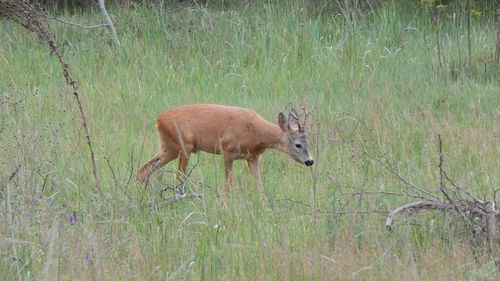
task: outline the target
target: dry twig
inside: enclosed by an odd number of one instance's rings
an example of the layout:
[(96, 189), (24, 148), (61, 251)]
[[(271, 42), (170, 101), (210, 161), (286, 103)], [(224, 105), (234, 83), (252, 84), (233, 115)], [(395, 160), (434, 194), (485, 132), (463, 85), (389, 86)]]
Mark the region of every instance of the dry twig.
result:
[(105, 21), (112, 35), (113, 39), (117, 45), (120, 45), (120, 42), (117, 35), (116, 29), (109, 15), (105, 6), (104, 0), (97, 0), (98, 6), (99, 9), (104, 18)]
[(98, 24), (87, 26), (71, 22), (55, 17), (49, 16), (48, 15), (46, 16), (48, 19), (52, 19), (65, 24), (77, 27), (84, 29), (92, 29), (101, 27), (108, 26), (107, 24)]

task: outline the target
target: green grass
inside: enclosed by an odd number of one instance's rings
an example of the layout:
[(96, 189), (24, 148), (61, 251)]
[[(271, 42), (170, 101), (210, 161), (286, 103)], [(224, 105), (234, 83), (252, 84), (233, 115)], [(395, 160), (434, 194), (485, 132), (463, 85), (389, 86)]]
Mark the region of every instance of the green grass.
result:
[[(474, 66), (469, 76), (463, 73), (466, 45), (465, 23), (447, 25), (440, 31), (445, 59), (443, 69), (438, 68), (433, 29), (425, 9), (404, 9), (393, 3), (350, 20), (345, 13), (312, 11), (292, 1), (284, 5), (259, 3), (210, 9), (189, 8), (167, 15), (142, 7), (123, 13), (111, 8), (122, 45), (118, 48), (108, 44), (109, 32), (105, 29), (87, 31), (51, 22), (51, 29), (79, 86), (97, 155), (101, 192), (94, 195), (91, 164), (75, 102), (62, 77), (60, 65), (40, 41), (17, 25), (0, 19), (0, 123), (1, 158), (0, 237), (29, 241), (37, 245), (0, 242), (0, 280), (51, 280), (397, 280), (495, 280), (495, 257), (483, 249), (476, 255), (460, 219), (439, 213), (421, 214), (409, 220), (397, 216), (398, 225), (392, 233), (384, 229), (384, 213), (354, 214), (311, 213), (311, 209), (283, 199), (293, 199), (326, 211), (387, 211), (412, 199), (379, 195), (352, 196), (344, 193), (364, 191), (400, 191), (402, 186), (380, 167), (342, 141), (352, 139), (396, 167), (404, 177), (435, 192), (439, 188), (437, 133), (442, 135), (446, 157), (445, 166), (451, 177), (479, 197), (492, 199), (498, 185), (500, 88), (499, 67), (489, 59), (495, 40), (494, 25), (486, 15), (473, 21), (472, 39)], [(314, 113), (310, 128), (312, 149), (317, 161), (311, 170), (275, 151), (265, 153), (263, 163), (264, 194), (260, 194), (243, 162), (235, 164), (235, 184), (228, 195), (227, 208), (222, 208), (213, 190), (193, 181), (188, 187), (204, 194), (200, 199), (186, 199), (170, 204), (162, 196), (161, 188), (176, 182), (173, 173), (158, 173), (146, 190), (135, 182), (136, 168), (157, 152), (157, 138), (154, 123), (156, 116), (170, 107), (193, 103), (220, 103), (251, 108), (273, 122), (289, 102), (307, 105)], [(191, 178), (220, 190), (224, 180), (221, 157), (202, 153), (191, 157), (191, 167), (199, 160)], [(61, 17), (81, 24), (102, 22), (96, 10), (73, 14), (63, 13)], [(20, 170), (9, 184), (7, 178), (19, 166)], [(165, 168), (176, 169), (176, 161)]]

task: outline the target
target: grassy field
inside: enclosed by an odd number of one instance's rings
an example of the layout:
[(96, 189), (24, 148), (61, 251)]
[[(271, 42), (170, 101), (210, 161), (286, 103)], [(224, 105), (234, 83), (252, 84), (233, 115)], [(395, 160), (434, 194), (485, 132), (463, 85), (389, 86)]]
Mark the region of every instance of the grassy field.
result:
[[(79, 115), (69, 88), (65, 84), (58, 61), (38, 39), (17, 25), (0, 18), (0, 184), (0, 280), (476, 280), (498, 280), (497, 255), (471, 243), (471, 234), (458, 217), (440, 212), (423, 213), (413, 217), (398, 216), (395, 228), (390, 233), (384, 227), (386, 212), (413, 199), (365, 192), (401, 192), (404, 188), (387, 170), (352, 148), (353, 143), (380, 157), (407, 179), (436, 193), (439, 189), (437, 134), (442, 135), (446, 169), (452, 178), (480, 198), (492, 199), (500, 184), (499, 116), (500, 112), (500, 68), (492, 60), (495, 34), (493, 17), (486, 13), (472, 19), (473, 67), (468, 75), (464, 73), (466, 57), (466, 33), (464, 17), (444, 17), (440, 36), (444, 64), (439, 68), (433, 27), (426, 9), (389, 4), (361, 14), (352, 11), (303, 7), (298, 2), (267, 4), (257, 3), (204, 8), (195, 6), (164, 15), (163, 10), (141, 7), (125, 12), (110, 6), (122, 46), (110, 45), (108, 29), (84, 30), (50, 21), (51, 30), (79, 85), (96, 152), (100, 180), (99, 193), (94, 193), (92, 170)], [(192, 172), (187, 190), (204, 194), (199, 198), (169, 202), (170, 191), (161, 192), (169, 184), (175, 183), (176, 160), (153, 178), (147, 189), (135, 182), (136, 168), (157, 152), (157, 138), (154, 120), (159, 113), (178, 105), (197, 103), (217, 103), (251, 108), (273, 123), (289, 103), (306, 105), (313, 112), (309, 134), (316, 165), (309, 169), (278, 152), (268, 151), (263, 158), (264, 193), (259, 192), (244, 162), (235, 164), (235, 181), (224, 209), (216, 197), (224, 181), (222, 157), (202, 153), (191, 157)], [(102, 21), (97, 10), (63, 13), (59, 17), (86, 25)], [(18, 169), (10, 182), (8, 177)]]

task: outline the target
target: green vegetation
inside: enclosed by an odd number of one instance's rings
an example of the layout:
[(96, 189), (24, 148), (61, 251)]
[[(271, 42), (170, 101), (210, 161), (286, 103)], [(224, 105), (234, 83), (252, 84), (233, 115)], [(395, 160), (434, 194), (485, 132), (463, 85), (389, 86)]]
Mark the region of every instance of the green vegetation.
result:
[[(110, 6), (122, 46), (113, 46), (107, 29), (83, 30), (53, 21), (49, 24), (79, 87), (89, 121), (99, 167), (100, 193), (94, 194), (92, 169), (77, 107), (63, 79), (59, 62), (36, 37), (15, 24), (0, 18), (0, 181), (0, 237), (19, 240), (0, 240), (0, 280), (332, 280), (493, 280), (499, 278), (494, 256), (483, 246), (473, 246), (470, 233), (459, 218), (438, 212), (421, 213), (414, 217), (397, 216), (397, 224), (391, 233), (384, 228), (385, 212), (413, 199), (379, 194), (351, 195), (355, 192), (401, 192), (402, 186), (392, 175), (352, 148), (350, 140), (381, 157), (408, 179), (435, 192), (439, 189), (437, 134), (442, 135), (446, 158), (445, 169), (458, 184), (466, 186), (478, 197), (492, 199), (500, 184), (499, 118), (500, 110), (500, 67), (494, 63), (495, 22), (484, 11), (472, 20), (472, 69), (466, 74), (466, 33), (464, 17), (446, 18), (439, 32), (443, 58), (442, 68), (437, 61), (434, 28), (427, 9), (415, 2), (404, 7), (390, 2), (360, 14), (346, 9), (322, 11), (293, 2), (257, 3), (213, 8), (187, 8), (163, 15), (162, 10), (140, 7), (124, 12)], [(218, 103), (251, 108), (272, 122), (288, 103), (307, 105), (313, 112), (309, 130), (316, 164), (310, 170), (276, 151), (265, 153), (262, 163), (264, 194), (260, 194), (243, 160), (235, 164), (235, 185), (230, 191), (226, 208), (222, 208), (213, 189), (194, 181), (202, 181), (219, 191), (224, 181), (221, 156), (203, 154), (191, 156), (192, 173), (189, 188), (204, 195), (199, 199), (185, 199), (172, 203), (163, 198), (172, 194), (160, 190), (175, 182), (176, 160), (153, 178), (147, 189), (134, 182), (136, 168), (157, 152), (157, 139), (154, 121), (159, 113), (174, 106), (193, 103)], [(102, 21), (97, 9), (73, 13), (63, 12), (59, 17), (86, 25)], [(11, 182), (7, 180), (17, 170)]]

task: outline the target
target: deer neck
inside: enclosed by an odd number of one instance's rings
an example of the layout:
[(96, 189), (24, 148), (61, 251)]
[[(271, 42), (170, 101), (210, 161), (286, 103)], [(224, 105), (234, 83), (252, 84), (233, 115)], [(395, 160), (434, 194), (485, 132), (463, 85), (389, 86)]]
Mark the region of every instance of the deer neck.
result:
[(279, 127), (280, 126), (270, 123), (269, 122), (269, 127), (266, 129), (265, 144), (266, 147), (279, 150), (286, 153), (289, 153), (288, 146), (288, 141), (286, 135)]

